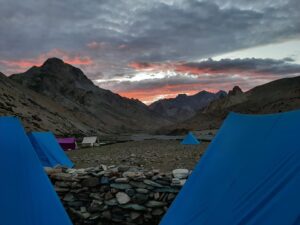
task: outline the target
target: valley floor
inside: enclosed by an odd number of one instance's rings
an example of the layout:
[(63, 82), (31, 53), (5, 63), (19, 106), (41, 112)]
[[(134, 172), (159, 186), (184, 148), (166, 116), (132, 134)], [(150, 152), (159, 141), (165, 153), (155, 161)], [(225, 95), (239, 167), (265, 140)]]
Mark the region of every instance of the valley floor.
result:
[(76, 168), (83, 168), (95, 166), (100, 164), (109, 165), (126, 165), (143, 167), (147, 169), (158, 169), (163, 172), (168, 172), (174, 169), (179, 168), (193, 169), (200, 157), (208, 146), (209, 142), (203, 142), (199, 145), (181, 145), (179, 140), (145, 140), (143, 141), (133, 141), (122, 143), (118, 143), (99, 147), (89, 148), (85, 148), (73, 151), (67, 153), (76, 166)]

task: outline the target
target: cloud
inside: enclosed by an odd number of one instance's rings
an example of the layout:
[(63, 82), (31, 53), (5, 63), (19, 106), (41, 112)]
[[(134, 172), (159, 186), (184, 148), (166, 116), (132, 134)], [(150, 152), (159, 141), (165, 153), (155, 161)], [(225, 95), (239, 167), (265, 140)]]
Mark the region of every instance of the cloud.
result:
[[(0, 28), (1, 32), (0, 51), (0, 71), (9, 74), (23, 71), (32, 65), (39, 65), (48, 57), (56, 56), (84, 70), (88, 77), (95, 81), (101, 86), (128, 96), (142, 96), (143, 87), (155, 98), (158, 96), (173, 95), (176, 91), (190, 93), (203, 89), (229, 89), (234, 84), (241, 85), (245, 90), (254, 86), (277, 78), (299, 74), (299, 67), (294, 61), (282, 60), (249, 58), (245, 59), (225, 59), (218, 61), (211, 60), (199, 61), (199, 60), (247, 48), (251, 48), (268, 44), (284, 42), (288, 40), (299, 39), (300, 35), (300, 28), (299, 0), (252, 0), (154, 0), (150, 1), (138, 0), (121, 0), (117, 1), (93, 0), (88, 1), (74, 0), (42, 0), (38, 1), (32, 0), (21, 1), (17, 0), (0, 0)], [(144, 92), (143, 100), (148, 93)]]
[(235, 59), (228, 59), (214, 60), (210, 59), (197, 62), (188, 62), (166, 63), (157, 63), (137, 62), (133, 62), (129, 64), (130, 67), (138, 71), (165, 71), (172, 70), (178, 73), (185, 73), (197, 75), (208, 74), (223, 74), (221, 73), (230, 74), (246, 74), (269, 75), (296, 75), (300, 74), (300, 65), (293, 63), (293, 59), (289, 58), (285, 58), (280, 60), (270, 59), (248, 58), (244, 58), (242, 59), (239, 58)]
[[(180, 93), (193, 94), (203, 90), (211, 91), (226, 90), (230, 90), (233, 86), (238, 85), (244, 90), (248, 90), (253, 87), (271, 81), (271, 80), (300, 75), (300, 65), (295, 63), (289, 58), (278, 60), (270, 59), (247, 58), (243, 59), (231, 59), (213, 60), (211, 59), (198, 62), (185, 62), (169, 63), (165, 64), (161, 63), (134, 62), (129, 64), (132, 68), (136, 70), (137, 74), (126, 79), (122, 79), (102, 80), (98, 83), (101, 87), (113, 90), (127, 97), (138, 98), (143, 101), (148, 103), (157, 99), (163, 96), (173, 97)], [(137, 80), (138, 77), (143, 77), (145, 79)], [(165, 74), (163, 77), (157, 74)]]
[(114, 66), (104, 67), (100, 65), (101, 71), (93, 71), (93, 75), (101, 72), (102, 76), (110, 77), (116, 74), (128, 72), (128, 64), (133, 61), (161, 62), (172, 61), (193, 61), (244, 48), (282, 41), (299, 37), (300, 17), (298, 0), (275, 1), (217, 0), (189, 0), (155, 0), (146, 2), (141, 0), (121, 0), (116, 3), (114, 1), (92, 0), (87, 3), (79, 0), (51, 1), (42, 0), (38, 2), (34, 0), (21, 1), (15, 0), (0, 0), (0, 28), (1, 32), (0, 53), (0, 60), (16, 60), (36, 58), (40, 55), (53, 49), (63, 49), (68, 52), (76, 52), (94, 59), (94, 64), (113, 64)]

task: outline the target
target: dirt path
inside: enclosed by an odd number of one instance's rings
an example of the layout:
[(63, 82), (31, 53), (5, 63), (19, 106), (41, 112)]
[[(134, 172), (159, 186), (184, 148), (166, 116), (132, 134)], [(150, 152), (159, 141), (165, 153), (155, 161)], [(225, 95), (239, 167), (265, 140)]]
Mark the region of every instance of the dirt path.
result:
[(144, 141), (135, 141), (123, 143), (119, 143), (105, 146), (73, 151), (67, 153), (71, 159), (75, 164), (77, 168), (82, 168), (94, 166), (101, 164), (110, 165), (124, 165), (139, 166), (151, 169), (159, 169), (163, 172), (171, 171), (176, 168), (182, 168), (193, 169), (209, 143), (207, 142), (203, 142), (199, 145), (181, 145), (179, 141), (175, 140), (148, 140)]

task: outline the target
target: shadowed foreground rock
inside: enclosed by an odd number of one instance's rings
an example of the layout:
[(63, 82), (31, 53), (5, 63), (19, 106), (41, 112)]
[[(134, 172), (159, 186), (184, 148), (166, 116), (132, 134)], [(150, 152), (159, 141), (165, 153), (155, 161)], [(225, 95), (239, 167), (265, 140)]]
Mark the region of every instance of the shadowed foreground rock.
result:
[(169, 173), (161, 173), (157, 170), (146, 171), (140, 168), (124, 166), (108, 166), (100, 165), (102, 166), (83, 169), (64, 169), (60, 168), (54, 169), (45, 169), (72, 220), (75, 225), (84, 224), (106, 225), (121, 224), (131, 225), (138, 224), (149, 224), (153, 225), (158, 224), (160, 220), (176, 196), (189, 174), (189, 170), (175, 170)]

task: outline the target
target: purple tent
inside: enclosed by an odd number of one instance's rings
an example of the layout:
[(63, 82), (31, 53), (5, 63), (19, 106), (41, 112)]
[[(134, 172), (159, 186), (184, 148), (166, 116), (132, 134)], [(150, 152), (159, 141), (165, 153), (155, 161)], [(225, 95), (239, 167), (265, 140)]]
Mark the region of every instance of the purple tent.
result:
[(57, 140), (60, 145), (65, 151), (69, 150), (73, 150), (76, 149), (76, 138), (72, 138), (73, 137), (69, 138), (57, 138)]

